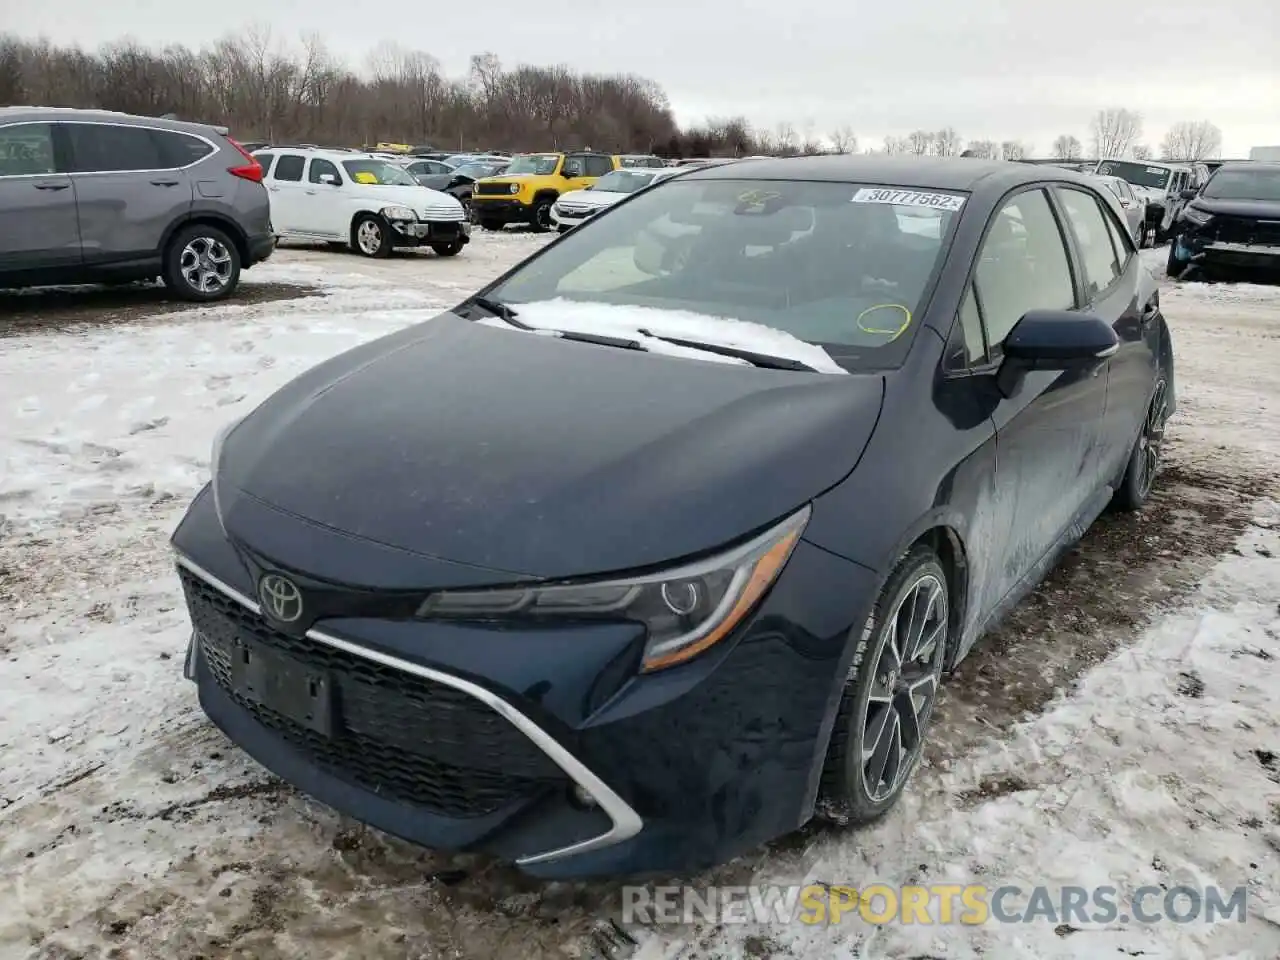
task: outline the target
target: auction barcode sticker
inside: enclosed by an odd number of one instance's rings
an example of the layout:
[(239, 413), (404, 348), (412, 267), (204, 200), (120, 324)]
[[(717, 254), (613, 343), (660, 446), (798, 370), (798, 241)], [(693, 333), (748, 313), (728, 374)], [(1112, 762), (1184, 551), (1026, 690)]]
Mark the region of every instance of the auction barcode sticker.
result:
[(883, 188), (860, 188), (852, 198), (852, 202), (886, 204), (923, 207), (945, 211), (961, 211), (966, 199), (961, 195)]

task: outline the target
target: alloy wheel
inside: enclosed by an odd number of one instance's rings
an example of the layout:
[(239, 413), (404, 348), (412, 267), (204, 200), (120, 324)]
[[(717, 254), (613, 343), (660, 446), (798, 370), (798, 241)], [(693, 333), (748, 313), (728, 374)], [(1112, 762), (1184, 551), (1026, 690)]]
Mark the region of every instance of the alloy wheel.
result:
[(179, 262), (179, 269), (186, 283), (194, 290), (204, 294), (213, 293), (222, 289), (230, 282), (233, 266), (231, 253), (222, 242), (212, 237), (196, 236), (187, 243), (182, 252)]
[(870, 801), (876, 804), (890, 798), (902, 785), (922, 755), (925, 730), (939, 690), (942, 659), (940, 646), (945, 644), (948, 619), (946, 593), (940, 579), (932, 573), (924, 573), (901, 594), (899, 602), (884, 620), (886, 635), (874, 663), (860, 745), (864, 788)]
[(383, 240), (381, 228), (374, 220), (366, 219), (359, 224), (356, 231), (358, 245), (363, 253), (369, 256), (377, 255), (382, 246)]
[(1139, 438), (1139, 490), (1143, 500), (1150, 494), (1158, 471), (1167, 415), (1167, 382), (1162, 378), (1157, 383), (1143, 430)]

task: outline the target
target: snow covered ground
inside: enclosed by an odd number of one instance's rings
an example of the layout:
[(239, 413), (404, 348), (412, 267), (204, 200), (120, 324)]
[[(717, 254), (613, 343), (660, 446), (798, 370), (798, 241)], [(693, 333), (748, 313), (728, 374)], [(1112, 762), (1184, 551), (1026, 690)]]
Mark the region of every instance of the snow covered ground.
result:
[[(285, 251), (245, 276), (250, 284), (318, 285), (324, 296), (226, 306), (0, 338), (0, 958), (399, 958), (588, 956), (601, 945), (601, 921), (619, 916), (616, 885), (541, 885), (475, 858), (440, 856), (369, 832), (285, 788), (242, 755), (203, 719), (179, 670), (188, 630), (166, 545), (169, 533), (206, 474), (212, 433), (302, 370), (347, 347), (432, 315), (537, 246), (538, 237), (481, 235), (459, 258), (409, 257), (374, 263), (325, 251)], [(966, 883), (1066, 886), (1249, 886), (1249, 920), (1242, 924), (985, 924), (979, 927), (738, 925), (626, 930), (634, 958), (802, 957), (1274, 957), (1280, 955), (1280, 593), (1280, 288), (1183, 284), (1163, 292), (1178, 351), (1180, 413), (1171, 430), (1171, 468), (1144, 527), (1105, 518), (1061, 571), (968, 666), (938, 721), (939, 748), (900, 807), (878, 827), (853, 834), (813, 829), (693, 883)], [(1134, 617), (1101, 616), (1092, 594), (1117, 593)], [(1072, 661), (1080, 650), (1095, 651), (1097, 663)]]

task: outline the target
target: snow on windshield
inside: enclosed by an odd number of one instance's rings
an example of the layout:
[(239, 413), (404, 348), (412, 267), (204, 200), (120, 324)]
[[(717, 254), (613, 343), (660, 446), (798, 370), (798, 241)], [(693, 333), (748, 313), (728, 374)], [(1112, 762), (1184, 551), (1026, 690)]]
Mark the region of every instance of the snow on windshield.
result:
[[(654, 352), (712, 360), (713, 355), (663, 343), (639, 334), (641, 328), (660, 337), (668, 337), (742, 349), (771, 356), (797, 360), (825, 374), (848, 374), (822, 347), (802, 340), (784, 331), (754, 322), (693, 312), (643, 306), (623, 305), (556, 298), (551, 300), (520, 303), (518, 308), (520, 321), (536, 327), (626, 337), (639, 340)], [(714, 357), (739, 362), (732, 358)]]

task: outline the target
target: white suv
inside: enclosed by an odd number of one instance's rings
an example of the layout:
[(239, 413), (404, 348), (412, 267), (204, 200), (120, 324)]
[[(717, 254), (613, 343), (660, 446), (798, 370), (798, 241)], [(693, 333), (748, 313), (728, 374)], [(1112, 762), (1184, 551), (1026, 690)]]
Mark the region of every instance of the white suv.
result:
[(271, 209), (271, 219), (278, 238), (323, 241), (347, 246), (369, 257), (388, 257), (395, 247), (428, 245), (440, 256), (456, 256), (470, 240), (470, 227), (461, 204), (453, 197), (420, 185), (399, 164), (365, 153), (307, 148), (269, 147), (253, 153), (263, 168)]

